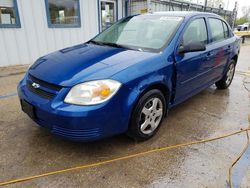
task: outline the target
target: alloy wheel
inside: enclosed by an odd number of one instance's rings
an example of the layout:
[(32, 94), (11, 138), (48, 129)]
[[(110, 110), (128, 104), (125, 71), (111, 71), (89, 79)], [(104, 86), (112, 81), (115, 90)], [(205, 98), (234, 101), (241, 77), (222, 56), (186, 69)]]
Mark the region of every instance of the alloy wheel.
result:
[(229, 85), (230, 84), (232, 80), (234, 75), (234, 71), (235, 67), (233, 63), (229, 66), (229, 68), (227, 73), (226, 84)]
[(147, 101), (142, 109), (140, 117), (140, 122), (139, 120), (140, 126), (140, 131), (144, 134), (151, 134), (159, 125), (163, 116), (163, 104), (161, 100), (159, 98), (155, 97), (153, 98), (152, 98)]

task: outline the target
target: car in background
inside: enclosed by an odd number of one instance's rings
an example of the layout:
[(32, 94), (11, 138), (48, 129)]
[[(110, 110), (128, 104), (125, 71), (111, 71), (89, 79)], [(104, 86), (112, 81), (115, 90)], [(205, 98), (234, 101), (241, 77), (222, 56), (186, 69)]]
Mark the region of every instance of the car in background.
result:
[(239, 25), (237, 26), (237, 30), (240, 31), (248, 31), (249, 29), (249, 23), (245, 23), (241, 25)]
[(66, 48), (47, 55), (40, 58), (31, 66), (18, 86), (18, 93), (23, 111), (40, 126), (45, 128), (54, 134), (68, 139), (80, 141), (90, 141), (124, 133), (137, 140), (146, 140), (154, 136), (159, 129), (164, 117), (166, 117), (170, 109), (210, 86), (215, 84), (218, 89), (227, 89), (232, 82), (240, 49), (240, 38), (234, 35), (226, 21), (216, 14), (200, 12), (159, 12), (125, 17), (89, 41), (85, 43)]

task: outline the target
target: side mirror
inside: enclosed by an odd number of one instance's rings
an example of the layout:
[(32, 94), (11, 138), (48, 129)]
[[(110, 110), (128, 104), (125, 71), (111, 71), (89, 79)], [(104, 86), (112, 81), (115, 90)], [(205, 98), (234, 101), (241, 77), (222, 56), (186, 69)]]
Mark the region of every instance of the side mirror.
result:
[(191, 42), (185, 45), (180, 45), (178, 49), (178, 54), (183, 54), (189, 52), (193, 52), (202, 51), (206, 50), (206, 47), (204, 43), (198, 42)]

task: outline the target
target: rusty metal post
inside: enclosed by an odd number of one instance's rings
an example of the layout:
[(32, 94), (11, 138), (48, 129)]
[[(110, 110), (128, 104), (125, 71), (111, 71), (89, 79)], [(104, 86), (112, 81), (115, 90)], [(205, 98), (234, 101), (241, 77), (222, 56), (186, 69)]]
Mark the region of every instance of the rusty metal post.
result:
[(205, 0), (204, 8), (204, 12), (206, 12), (207, 4), (207, 0)]
[(242, 44), (246, 43), (245, 42), (245, 36), (242, 36)]
[(151, 0), (147, 0), (147, 12), (150, 13), (152, 12), (151, 4)]

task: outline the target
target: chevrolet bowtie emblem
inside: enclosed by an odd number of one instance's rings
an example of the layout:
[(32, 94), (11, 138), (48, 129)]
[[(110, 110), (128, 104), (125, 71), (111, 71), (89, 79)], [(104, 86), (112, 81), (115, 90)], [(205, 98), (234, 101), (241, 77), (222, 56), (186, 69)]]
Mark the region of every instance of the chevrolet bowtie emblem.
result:
[(32, 87), (34, 87), (36, 89), (40, 87), (40, 85), (34, 82), (33, 84), (32, 82)]

